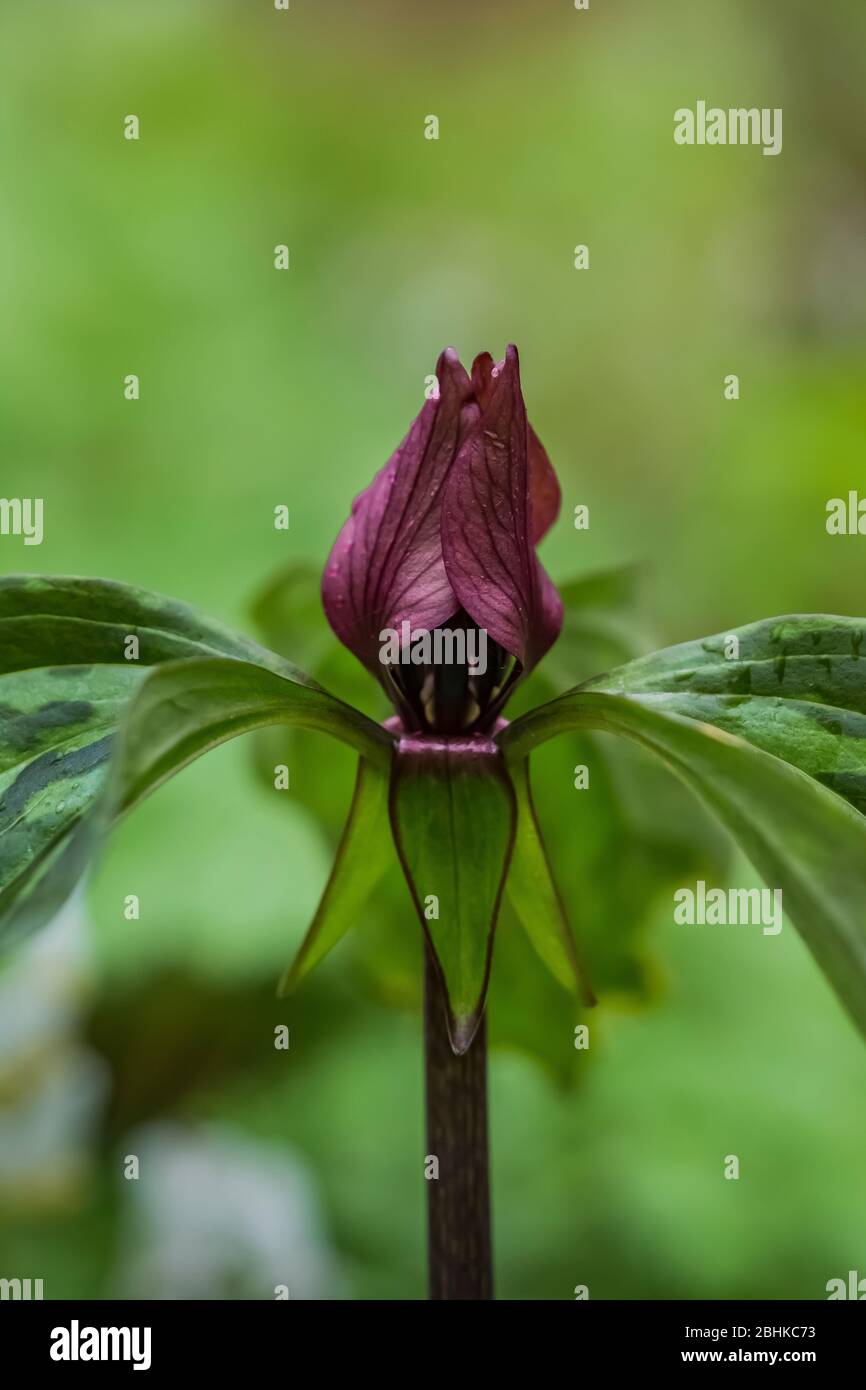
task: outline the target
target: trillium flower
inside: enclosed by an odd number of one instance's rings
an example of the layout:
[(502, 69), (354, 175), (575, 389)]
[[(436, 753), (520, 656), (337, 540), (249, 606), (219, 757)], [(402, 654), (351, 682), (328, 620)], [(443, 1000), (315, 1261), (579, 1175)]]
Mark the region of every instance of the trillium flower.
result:
[[(527, 420), (514, 347), (497, 363), (482, 353), (468, 374), (451, 349), (438, 360), (436, 395), (425, 403), (402, 444), (354, 505), (326, 564), (321, 595), (331, 627), (389, 695), (395, 714), (382, 725), (333, 695), (288, 660), (174, 600), (107, 580), (29, 575), (0, 577), (0, 939), (11, 940), (52, 918), (115, 821), (197, 756), (245, 731), (281, 724), (327, 732), (360, 755), (355, 792), (331, 874), (312, 924), (283, 983), (293, 989), (356, 921), (396, 852), (431, 950), (453, 1050), (466, 1052), (482, 1018), (501, 898), (505, 891), (537, 954), (563, 986), (591, 998), (547, 859), (530, 792), (529, 758), (536, 746), (561, 733), (597, 730), (623, 735), (655, 755), (701, 796), (748, 853), (770, 887), (783, 889), (785, 906), (852, 1016), (866, 1031), (866, 816), (866, 672), (863, 619), (818, 614), (770, 618), (643, 657), (568, 689), (578, 662), (572, 630), (563, 651), (564, 693), (507, 722), (507, 700), (555, 642), (563, 621), (562, 605), (535, 552), (560, 508), (559, 487), (545, 451)], [(303, 647), (305, 621), (290, 622), (286, 648)]]
[[(491, 1290), (483, 1016), (500, 902), (505, 891), (538, 956), (563, 986), (590, 999), (536, 819), (529, 781), (529, 758), (538, 746), (561, 733), (621, 734), (661, 761), (712, 810), (783, 904), (853, 1021), (866, 1034), (866, 619), (825, 614), (773, 617), (640, 657), (597, 677), (584, 669), (579, 609), (592, 607), (605, 583), (571, 587), (564, 637), (545, 670), (559, 663), (558, 694), (508, 722), (504, 710), (513, 690), (547, 653), (563, 627), (563, 606), (534, 551), (559, 511), (559, 489), (547, 456), (526, 419), (515, 348), (498, 363), (482, 354), (468, 374), (450, 349), (439, 358), (437, 395), (426, 402), (399, 449), (355, 504), (327, 562), (321, 594), (332, 629), (388, 694), (395, 713), (382, 724), (332, 694), (287, 659), (175, 600), (103, 579), (29, 575), (0, 576), (0, 941), (8, 942), (52, 920), (116, 821), (193, 760), (234, 736), (276, 725), (328, 733), (359, 755), (355, 793), (320, 907), (282, 984), (294, 988), (353, 925), (397, 853), (428, 944), (425, 953), (425, 1038), (428, 1153), (445, 1156), (442, 1181), (429, 1182), (431, 1297), (489, 1297)], [(274, 647), (328, 661), (304, 613), (290, 603)], [(615, 863), (628, 837), (615, 829), (609, 847)], [(270, 595), (279, 612), (286, 595), (283, 575)]]
[[(488, 353), (476, 357), (470, 378), (452, 348), (442, 353), (437, 366), (438, 395), (424, 405), (405, 439), (367, 489), (357, 499), (326, 564), (322, 588), (324, 608), (336, 635), (381, 682), (394, 704), (404, 733), (489, 733), (516, 681), (534, 667), (558, 636), (563, 619), (560, 597), (536, 558), (535, 547), (559, 514), (560, 490), (549, 459), (526, 418), (515, 346), (496, 365)], [(476, 677), (465, 662), (459, 667), (385, 663), (381, 657), (385, 633), (441, 630), (484, 633), (489, 651), (486, 671)]]
[(397, 712), (388, 726), (396, 739), (391, 777), (390, 816), (395, 842), (422, 924), (443, 975), (450, 1006), (449, 1032), (456, 1051), (467, 1049), (480, 1019), (489, 972), (496, 915), (514, 841), (517, 796), (493, 734), (503, 725), (502, 709), (518, 681), (534, 668), (559, 635), (563, 614), (560, 596), (538, 561), (535, 548), (558, 515), (561, 491), (547, 454), (526, 418), (516, 348), (510, 345), (500, 363), (482, 353), (467, 373), (453, 348), (443, 351), (437, 366), (438, 393), (427, 401), (400, 446), (355, 503), (327, 561), (322, 586), (323, 607), (336, 634), (380, 682)]

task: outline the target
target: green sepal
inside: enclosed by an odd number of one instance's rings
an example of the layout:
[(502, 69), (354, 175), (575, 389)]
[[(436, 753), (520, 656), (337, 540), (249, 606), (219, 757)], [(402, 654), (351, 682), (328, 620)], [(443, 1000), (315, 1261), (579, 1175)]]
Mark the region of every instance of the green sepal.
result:
[(551, 870), (543, 839), (537, 821), (533, 804), (528, 759), (511, 767), (511, 777), (516, 799), (517, 814), (516, 831), (507, 880), (508, 897), (534, 948), (558, 982), (570, 991), (576, 991), (585, 1005), (595, 1002), (585, 971), (580, 964), (574, 940)]
[(360, 759), (352, 803), (327, 884), (313, 920), (295, 958), (281, 980), (278, 994), (287, 995), (313, 969), (353, 925), (394, 856), (388, 816), (388, 778), (383, 768)]
[(395, 750), (390, 799), (391, 823), (397, 848), (420, 921), (430, 943), (444, 983), (448, 1001), (448, 1027), (453, 1051), (461, 1054), (469, 1048), (483, 1014), (499, 905), (512, 849), (516, 817), (515, 793), (498, 749), (487, 739), (466, 737), (443, 740), (421, 735), (400, 740)]

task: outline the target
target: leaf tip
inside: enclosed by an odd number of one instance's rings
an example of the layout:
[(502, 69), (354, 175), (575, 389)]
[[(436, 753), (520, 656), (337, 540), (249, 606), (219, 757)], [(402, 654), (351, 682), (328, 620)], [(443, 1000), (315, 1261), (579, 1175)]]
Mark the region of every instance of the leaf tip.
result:
[(299, 963), (296, 959), (285, 969), (278, 983), (276, 990), (276, 997), (280, 999), (285, 998), (293, 992), (300, 978)]
[(483, 1007), (479, 1007), (468, 1015), (455, 1015), (448, 1009), (447, 1024), (449, 1039), (452, 1050), (456, 1056), (462, 1056), (468, 1051), (479, 1029), (483, 1015)]

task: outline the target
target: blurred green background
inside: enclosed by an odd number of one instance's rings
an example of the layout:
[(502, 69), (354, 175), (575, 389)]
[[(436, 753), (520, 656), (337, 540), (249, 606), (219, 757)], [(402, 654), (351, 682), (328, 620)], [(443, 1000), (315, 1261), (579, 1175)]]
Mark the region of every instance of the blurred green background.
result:
[[(866, 10), (860, 0), (742, 0), (722, 7), (685, 0), (597, 0), (582, 14), (568, 0), (426, 5), (221, 0), (5, 0), (0, 21), (2, 151), (0, 402), (4, 495), (46, 499), (42, 548), (2, 538), (2, 568), (106, 575), (176, 595), (249, 632), (251, 599), (279, 566), (322, 563), (352, 500), (404, 434), (441, 347), (452, 342), (464, 356), (518, 342), (530, 414), (560, 475), (565, 505), (543, 556), (556, 580), (636, 560), (642, 628), (658, 646), (790, 611), (865, 612), (863, 540), (825, 534), (825, 502), (862, 484), (866, 396)], [(322, 890), (352, 767), (299, 739), (290, 799), (263, 788), (247, 741), (225, 747), (158, 792), (115, 836), (90, 884), (50, 932), (0, 968), (0, 1277), (43, 1277), (46, 1297), (266, 1297), (401, 1298), (424, 1296), (422, 1073), (417, 998), (421, 934), (391, 888), (298, 997), (277, 1003), (273, 987)], [(670, 792), (640, 776), (624, 829), (593, 850), (593, 803), (571, 789), (571, 749), (539, 759), (538, 780), (570, 909), (585, 917), (606, 989), (587, 1055), (572, 1049), (573, 1011), (522, 957), (506, 921), (491, 1005), (491, 1089), (497, 1285), (502, 1298), (570, 1298), (579, 1283), (595, 1298), (824, 1297), (827, 1279), (866, 1269), (866, 1052), (793, 932), (673, 927), (670, 886), (697, 872), (687, 845), (658, 841)], [(675, 147), (673, 111), (696, 103), (784, 108), (784, 149)], [(123, 897), (140, 894), (141, 921), (123, 920)], [(290, 1051), (274, 1052), (273, 1027), (290, 1026)], [(123, 140), (123, 118), (139, 115), (141, 140)], [(740, 1156), (740, 1181), (723, 1180), (725, 1155)], [(588, 532), (570, 524), (577, 503), (591, 507)], [(740, 401), (723, 399), (726, 374), (740, 375)], [(139, 1182), (123, 1179), (125, 1155), (141, 1157)], [(140, 375), (141, 400), (124, 400), (126, 374)], [(573, 269), (575, 244), (590, 246), (590, 270)], [(276, 244), (290, 246), (290, 271), (273, 269)], [(290, 507), (290, 531), (273, 529), (276, 505)], [(423, 139), (428, 114), (440, 119), (439, 141)], [(735, 858), (729, 872), (746, 887), (752, 872)]]

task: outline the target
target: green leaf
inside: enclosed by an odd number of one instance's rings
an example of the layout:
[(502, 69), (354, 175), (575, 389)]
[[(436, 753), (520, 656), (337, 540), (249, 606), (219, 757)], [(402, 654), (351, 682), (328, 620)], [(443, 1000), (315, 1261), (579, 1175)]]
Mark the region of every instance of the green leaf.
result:
[(358, 766), (355, 790), (349, 813), (330, 876), (315, 916), (295, 960), (284, 976), (280, 986), (280, 994), (287, 994), (310, 972), (356, 921), (373, 890), (394, 857), (388, 812), (388, 778), (382, 769), (361, 759)]
[(507, 881), (508, 897), (533, 946), (553, 975), (566, 989), (579, 991), (585, 1003), (595, 1002), (579, 963), (576, 947), (551, 872), (543, 840), (538, 827), (532, 798), (528, 760), (512, 768), (511, 776), (516, 798), (517, 818), (515, 837)]
[(140, 667), (185, 657), (217, 655), (249, 660), (276, 670), (285, 670), (285, 661), (180, 602), (109, 580), (68, 577), (13, 575), (0, 579), (0, 673), (35, 668), (110, 664), (126, 669), (130, 663), (123, 653), (127, 636), (138, 637)]
[(824, 615), (794, 615), (770, 619), (658, 652), (590, 681), (589, 688), (649, 696), (652, 707), (709, 723), (737, 735), (792, 764), (840, 794), (862, 812), (866, 806), (866, 620)]
[(395, 753), (391, 795), (391, 820), (397, 847), (420, 919), (441, 970), (449, 1002), (449, 1031), (454, 1052), (463, 1053), (469, 1047), (482, 1015), (490, 968), (494, 929), (514, 835), (515, 795), (497, 748), (469, 739), (438, 740), (418, 738), (402, 740)]
[(386, 732), (309, 681), (292, 679), (239, 660), (196, 659), (170, 663), (153, 672), (141, 687), (124, 720), (113, 772), (117, 809), (126, 810), (170, 776), (198, 756), (232, 737), (267, 725), (285, 723), (329, 733), (366, 755), (377, 766), (388, 768), (392, 741)]
[(784, 907), (854, 1021), (866, 1034), (866, 820), (840, 797), (792, 765), (720, 729), (659, 708), (651, 696), (629, 696), (592, 691), (575, 691), (521, 718), (498, 737), (508, 759), (523, 760), (531, 748), (562, 731), (576, 727), (593, 728), (627, 735), (655, 753), (711, 807), (737, 840), (770, 887), (782, 889)]
[[(16, 576), (0, 581), (0, 935), (17, 936), (50, 918), (71, 890), (111, 820), (196, 756), (235, 734), (273, 722), (293, 722), (332, 733), (374, 762), (388, 764), (391, 737), (361, 714), (338, 701), (287, 662), (182, 605), (108, 581)], [(110, 795), (102, 790), (119, 726), (124, 732), (112, 772)], [(138, 661), (125, 660), (132, 636), (138, 641)], [(148, 676), (147, 667), (165, 663)]]

